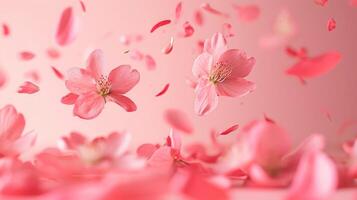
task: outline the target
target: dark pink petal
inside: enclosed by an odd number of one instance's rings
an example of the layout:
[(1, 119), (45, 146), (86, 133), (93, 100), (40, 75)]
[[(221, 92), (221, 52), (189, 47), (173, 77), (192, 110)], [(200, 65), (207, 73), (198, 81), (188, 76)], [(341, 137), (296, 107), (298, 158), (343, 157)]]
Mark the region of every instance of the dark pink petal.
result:
[(286, 72), (287, 74), (292, 75), (303, 78), (311, 78), (319, 76), (324, 74), (334, 69), (341, 59), (341, 54), (338, 52), (330, 52), (311, 58), (309, 58), (302, 60), (288, 69)]
[(323, 6), (327, 5), (328, 1), (329, 0), (314, 0), (314, 2), (318, 5)]
[(79, 96), (78, 95), (73, 93), (70, 93), (65, 96), (61, 98), (61, 102), (64, 104), (68, 105), (72, 105), (75, 104), (75, 103)]
[(61, 16), (60, 21), (59, 21), (56, 33), (56, 41), (59, 45), (64, 46), (69, 44), (73, 42), (77, 35), (78, 31), (78, 22), (76, 17), (73, 12), (73, 10), (71, 7), (67, 7), (62, 13)]
[(24, 51), (19, 53), (21, 54), (19, 55), (21, 60), (27, 61), (32, 60), (35, 56), (35, 54), (29, 51)]
[(194, 109), (196, 114), (200, 116), (208, 114), (208, 113), (213, 111), (217, 107), (218, 103), (218, 96), (214, 85), (209, 82), (201, 81), (197, 84), (197, 85), (195, 89), (195, 95), (196, 95), (194, 103)]
[(62, 80), (64, 79), (64, 75), (56, 68), (53, 66), (51, 66), (52, 71), (53, 71), (57, 78), (58, 78)]
[(187, 20), (183, 25), (183, 30), (184, 30), (182, 34), (181, 32), (182, 37), (189, 37), (193, 35), (195, 30), (194, 29)]
[(235, 5), (234, 7), (236, 10), (237, 11), (239, 20), (247, 22), (250, 22), (255, 20), (258, 19), (258, 18), (260, 14), (260, 8), (256, 5)]
[(23, 83), (20, 87), (17, 92), (20, 93), (32, 94), (38, 92), (40, 90), (38, 86), (31, 82), (27, 81)]
[(171, 36), (170, 42), (166, 47), (162, 49), (162, 53), (167, 54), (171, 53), (173, 49), (174, 38), (172, 37)]
[(240, 127), (238, 126), (240, 125), (236, 124), (223, 131), (218, 134), (222, 135), (226, 135), (238, 129)]
[(144, 61), (146, 66), (148, 70), (154, 70), (156, 67), (156, 63), (154, 59), (151, 55), (145, 55), (144, 57)]
[(327, 23), (327, 28), (329, 32), (333, 31), (336, 27), (336, 20), (335, 22), (334, 18), (330, 18)]
[(167, 83), (162, 90), (155, 95), (157, 97), (161, 96), (166, 93), (169, 88), (170, 84), (168, 83)]
[(3, 35), (5, 36), (9, 36), (10, 34), (10, 29), (8, 25), (6, 24), (2, 24)]
[(349, 3), (351, 6), (356, 7), (357, 7), (357, 0), (350, 0)]
[(123, 108), (128, 112), (133, 112), (137, 110), (137, 106), (136, 105), (132, 100), (125, 96), (120, 94), (115, 93), (111, 93), (110, 96), (111, 100), (116, 103)]
[(197, 10), (196, 12), (195, 10), (194, 17), (194, 21), (198, 26), (202, 26), (203, 24), (203, 16), (201, 12), (202, 11)]
[(180, 19), (182, 11), (182, 2), (181, 1), (176, 5), (175, 12), (175, 20), (178, 21)]
[(163, 20), (157, 23), (151, 28), (150, 33), (152, 33), (157, 29), (163, 26), (167, 25), (171, 23), (171, 20)]
[(114, 68), (110, 73), (108, 77), (108, 79), (111, 83), (111, 93), (115, 93), (124, 94), (131, 90), (139, 81), (140, 79), (140, 74), (136, 69), (132, 69), (131, 66), (127, 65), (121, 65), (121, 66)]
[(48, 48), (47, 51), (46, 50), (48, 56), (53, 59), (56, 59), (60, 57), (60, 55), (59, 51), (55, 50), (57, 49), (52, 48)]
[(223, 26), (223, 31), (222, 31), (225, 38), (233, 37), (235, 34), (234, 34), (232, 29), (232, 25), (228, 23), (224, 23)]
[(81, 0), (79, 0), (81, 7), (82, 11), (85, 12), (86, 12), (86, 7), (83, 1)]
[(193, 132), (193, 125), (186, 114), (186, 113), (176, 109), (167, 109), (164, 113), (164, 118), (169, 125), (173, 128), (177, 130), (181, 131), (185, 133), (190, 134)]
[(73, 114), (83, 119), (92, 119), (96, 117), (100, 114), (104, 107), (105, 101), (103, 97), (94, 92), (92, 93), (88, 93), (84, 95), (79, 96), (76, 101), (74, 105)]
[(203, 3), (202, 5), (201, 3), (201, 8), (208, 12), (212, 14), (221, 16), (225, 17), (229, 17), (230, 16), (226, 13), (224, 13), (214, 8), (209, 4), (207, 3)]
[(200, 55), (203, 51), (204, 47), (204, 41), (203, 40), (199, 40), (198, 42), (197, 40), (197, 51)]

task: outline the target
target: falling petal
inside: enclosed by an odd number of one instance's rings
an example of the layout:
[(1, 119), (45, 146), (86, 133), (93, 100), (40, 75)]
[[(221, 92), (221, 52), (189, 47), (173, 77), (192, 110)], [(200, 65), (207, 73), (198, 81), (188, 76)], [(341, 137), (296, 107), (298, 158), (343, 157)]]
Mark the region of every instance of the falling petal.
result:
[(180, 35), (183, 37), (189, 37), (193, 35), (194, 31), (194, 29), (190, 23), (186, 21), (183, 25), (183, 28), (184, 32)]
[(223, 131), (218, 134), (220, 135), (226, 135), (238, 129), (240, 127), (238, 126), (240, 125), (236, 124)]
[(167, 83), (162, 90), (155, 95), (157, 97), (161, 96), (166, 93), (169, 88), (170, 84), (168, 83)]
[(145, 63), (148, 70), (154, 70), (156, 67), (156, 63), (152, 56), (148, 55), (145, 55), (144, 58), (143, 57)]
[(48, 48), (47, 51), (46, 50), (48, 56), (53, 59), (56, 59), (60, 57), (60, 55), (59, 51), (53, 48)]
[(172, 36), (170, 39), (170, 43), (164, 48), (162, 49), (162, 53), (167, 54), (171, 53), (171, 52), (173, 49), (174, 38)]
[(232, 29), (232, 25), (228, 23), (224, 23), (223, 26), (223, 30), (222, 32), (225, 38), (233, 37), (235, 34), (234, 34)]
[(163, 26), (167, 25), (171, 23), (171, 20), (163, 20), (157, 23), (151, 28), (150, 33), (152, 33), (157, 29)]
[(234, 5), (234, 7), (236, 10), (237, 11), (239, 20), (247, 22), (251, 22), (252, 21), (257, 20), (260, 14), (260, 8), (258, 6), (254, 5)]
[(4, 87), (4, 85), (5, 85), (7, 81), (7, 77), (5, 73), (1, 68), (0, 71), (0, 88)]
[(6, 24), (2, 24), (3, 34), (5, 36), (9, 36), (10, 34), (10, 29), (8, 25)]
[(22, 53), (21, 51), (19, 55), (21, 60), (27, 61), (32, 60), (35, 56), (35, 54), (29, 51), (23, 51)]
[(53, 66), (51, 66), (52, 71), (53, 71), (57, 78), (58, 78), (62, 80), (64, 79), (64, 75), (56, 68)]
[(296, 57), (300, 59), (304, 59), (307, 58), (307, 52), (306, 48), (303, 48), (303, 47), (298, 50), (295, 49), (289, 46), (288, 45), (285, 49), (286, 53), (290, 56), (292, 57)]
[(190, 134), (193, 132), (193, 126), (191, 122), (188, 118), (186, 114), (186, 113), (176, 109), (167, 109), (164, 113), (164, 118), (169, 125), (173, 128), (177, 130), (181, 131), (185, 133)]
[(194, 17), (194, 21), (198, 26), (202, 26), (203, 24), (203, 16), (201, 12), (202, 11), (197, 10), (196, 12), (195, 10)]
[(224, 13), (214, 8), (209, 4), (207, 3), (203, 3), (202, 5), (201, 3), (201, 8), (206, 11), (212, 14), (221, 16), (225, 17), (229, 17), (230, 16), (226, 13)]
[(86, 7), (83, 1), (82, 0), (78, 1), (80, 2), (81, 8), (83, 12), (86, 12)]
[(64, 46), (69, 44), (73, 42), (77, 35), (78, 31), (78, 22), (76, 17), (71, 7), (68, 7), (62, 12), (60, 20), (58, 24), (56, 35), (56, 41), (59, 45)]
[(314, 2), (318, 5), (322, 6), (326, 6), (328, 2), (328, 0), (314, 0)]
[(17, 92), (20, 93), (32, 94), (38, 92), (40, 90), (38, 86), (31, 82), (27, 81), (23, 83), (20, 87)]
[(25, 74), (25, 77), (30, 79), (37, 83), (40, 81), (40, 76), (38, 71), (37, 70), (33, 70), (28, 72)]
[(333, 31), (336, 27), (336, 20), (335, 22), (334, 18), (330, 18), (327, 23), (327, 28), (329, 32)]
[(179, 2), (176, 7), (175, 10), (175, 20), (178, 21), (180, 19), (182, 11), (182, 2)]

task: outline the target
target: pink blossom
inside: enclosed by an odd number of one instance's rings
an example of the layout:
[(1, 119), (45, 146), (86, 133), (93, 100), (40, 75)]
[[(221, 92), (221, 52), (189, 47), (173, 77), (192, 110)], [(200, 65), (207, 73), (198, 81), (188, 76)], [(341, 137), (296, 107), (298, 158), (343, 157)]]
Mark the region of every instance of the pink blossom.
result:
[(128, 112), (132, 112), (136, 110), (136, 104), (130, 99), (124, 95), (134, 87), (139, 82), (140, 76), (139, 72), (128, 65), (121, 65), (111, 70), (108, 76), (103, 74), (103, 56), (101, 50), (95, 50), (90, 55), (88, 59), (87, 66), (85, 69), (79, 68), (72, 68), (68, 74), (68, 78), (65, 83), (71, 94), (70, 97), (77, 97), (71, 101), (66, 101), (62, 99), (62, 102), (67, 102), (74, 105), (73, 113), (77, 116), (84, 119), (92, 119), (99, 115), (103, 109), (106, 102), (111, 101), (116, 103), (122, 107)]
[(246, 54), (236, 49), (228, 49), (224, 36), (220, 33), (215, 33), (212, 38), (205, 41), (204, 48), (204, 52), (195, 59), (192, 70), (194, 75), (198, 80), (198, 83), (195, 89), (196, 96), (194, 105), (195, 111), (198, 115), (204, 115), (210, 112), (216, 108), (218, 104), (218, 96), (240, 97), (245, 95), (255, 89), (255, 84), (245, 79), (245, 78), (250, 72), (255, 63), (255, 58), (247, 58)]

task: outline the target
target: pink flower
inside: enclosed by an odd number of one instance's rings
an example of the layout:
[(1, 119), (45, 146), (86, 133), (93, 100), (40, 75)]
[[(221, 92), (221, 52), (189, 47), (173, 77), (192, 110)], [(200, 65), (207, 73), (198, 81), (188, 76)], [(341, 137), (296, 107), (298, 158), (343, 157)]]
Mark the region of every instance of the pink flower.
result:
[(130, 99), (124, 95), (134, 87), (138, 82), (140, 78), (140, 74), (137, 70), (133, 69), (128, 65), (121, 65), (111, 70), (108, 76), (104, 75), (102, 71), (103, 63), (102, 50), (95, 50), (90, 55), (87, 62), (87, 66), (85, 69), (79, 68), (74, 68), (69, 71), (68, 78), (66, 81), (66, 86), (71, 93), (62, 98), (62, 103), (67, 104), (74, 104), (73, 112), (77, 116), (84, 119), (90, 119), (94, 118), (100, 114), (104, 107), (104, 104), (108, 101), (112, 101), (124, 108), (128, 113), (136, 110), (136, 104)]
[(8, 105), (0, 109), (0, 158), (4, 156), (17, 156), (29, 148), (34, 144), (35, 140), (35, 135), (30, 133), (22, 135), (23, 130), (25, 126), (25, 120), (22, 114), (17, 112), (15, 108), (11, 105)]
[(198, 115), (203, 115), (209, 113), (217, 107), (218, 101), (218, 96), (241, 97), (255, 89), (255, 84), (244, 79), (250, 72), (255, 62), (255, 58), (248, 58), (246, 54), (236, 49), (227, 49), (226, 41), (224, 37), (221, 33), (215, 33), (212, 38), (205, 41), (204, 48), (204, 52), (195, 59), (192, 70), (195, 77), (198, 78), (198, 83), (195, 89), (196, 97), (194, 105), (195, 111)]

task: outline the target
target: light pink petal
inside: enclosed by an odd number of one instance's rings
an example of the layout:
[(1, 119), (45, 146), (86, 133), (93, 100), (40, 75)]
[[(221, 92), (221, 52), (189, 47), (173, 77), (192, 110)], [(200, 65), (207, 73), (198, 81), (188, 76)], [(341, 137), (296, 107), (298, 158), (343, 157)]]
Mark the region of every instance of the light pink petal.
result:
[(47, 55), (51, 58), (54, 59), (58, 59), (60, 56), (60, 52), (57, 50), (53, 48), (48, 48), (46, 51)]
[(204, 44), (204, 52), (210, 53), (214, 58), (214, 63), (216, 63), (221, 55), (221, 54), (227, 50), (227, 42), (223, 34), (221, 33), (215, 33), (211, 38), (206, 40)]
[(56, 35), (56, 41), (59, 45), (64, 46), (69, 44), (73, 42), (77, 35), (78, 31), (78, 22), (73, 10), (71, 7), (68, 7), (62, 12), (60, 20), (58, 24)]
[(185, 81), (188, 86), (194, 89), (195, 87), (196, 89), (197, 84), (198, 84), (196, 80), (194, 80), (187, 78)]
[(199, 26), (202, 26), (203, 24), (203, 17), (202, 13), (198, 10), (196, 11), (195, 11), (194, 15), (194, 19), (195, 23)]
[(202, 81), (201, 80), (196, 87), (195, 92), (196, 96), (195, 98), (194, 107), (195, 113), (201, 116), (207, 114), (212, 111), (217, 107), (218, 103), (218, 96), (215, 88), (214, 85), (209, 82)]
[(162, 49), (162, 53), (167, 54), (171, 53), (173, 49), (174, 38), (172, 37), (171, 36), (170, 42), (166, 47)]
[(8, 147), (9, 152), (8, 156), (13, 155), (15, 156), (27, 151), (34, 145), (37, 137), (36, 134), (30, 133), (29, 133), (22, 136), (16, 140)]
[(35, 56), (35, 54), (29, 51), (23, 51), (22, 53), (21, 51), (19, 55), (21, 60), (27, 61), (32, 60)]
[(314, 2), (318, 5), (322, 6), (326, 6), (328, 2), (328, 0), (314, 0)]
[(110, 96), (112, 101), (116, 103), (126, 110), (128, 112), (133, 112), (137, 110), (137, 107), (135, 103), (129, 98), (123, 95), (115, 93), (111, 93)]
[(68, 71), (68, 80), (66, 80), (65, 84), (67, 88), (71, 92), (79, 95), (84, 94), (98, 90), (96, 88), (95, 81), (92, 76), (89, 72), (83, 69), (77, 68), (73, 68)]
[(238, 15), (238, 19), (245, 22), (251, 22), (258, 19), (258, 18), (260, 14), (260, 8), (256, 5), (235, 5), (234, 7), (236, 10)]
[(210, 54), (206, 53), (201, 53), (194, 61), (192, 71), (193, 75), (198, 78), (208, 78), (211, 67), (212, 69), (213, 62), (213, 58)]
[(179, 34), (183, 37), (189, 37), (193, 35), (195, 30), (194, 29), (192, 25), (187, 21), (183, 24), (183, 33)]
[(101, 50), (97, 49), (90, 54), (87, 60), (87, 66), (86, 68), (91, 75), (96, 79), (100, 79), (103, 73), (104, 62), (103, 53)]
[(32, 94), (38, 92), (40, 90), (38, 86), (31, 82), (27, 81), (23, 83), (19, 88), (17, 92), (20, 93)]
[(337, 187), (338, 182), (337, 177), (337, 169), (333, 161), (324, 153), (318, 150), (313, 150), (315, 151), (306, 152), (303, 156), (300, 161), (292, 183), (290, 191), (287, 198), (289, 200), (324, 200), (329, 198), (331, 194), (333, 194)]
[(336, 27), (336, 22), (334, 18), (330, 18), (327, 23), (327, 28), (329, 32), (333, 31)]
[(306, 59), (307, 57), (307, 52), (306, 48), (303, 48), (303, 47), (298, 50), (291, 48), (293, 47), (287, 46), (285, 49), (286, 53), (290, 56), (295, 57), (302, 59)]
[(65, 79), (64, 78), (64, 76), (58, 69), (53, 66), (51, 66), (52, 71), (53, 71), (57, 78), (59, 78), (61, 80)]
[(176, 5), (175, 12), (175, 20), (178, 21), (180, 19), (182, 11), (182, 2), (181, 1)]
[(151, 28), (150, 33), (152, 33), (157, 29), (163, 26), (167, 25), (171, 23), (171, 20), (163, 20), (161, 21), (160, 21), (157, 23)]
[(233, 132), (239, 128), (239, 126), (240, 125), (236, 124), (219, 133), (219, 135), (227, 135), (232, 132)]
[(193, 131), (194, 130), (192, 122), (191, 122), (186, 114), (186, 113), (176, 109), (167, 109), (164, 113), (164, 118), (169, 125), (176, 130), (178, 130), (188, 134), (191, 134)]
[(4, 36), (9, 36), (10, 34), (10, 29), (8, 25), (6, 24), (2, 24), (2, 31)]
[(249, 81), (242, 78), (228, 78), (230, 79), (226, 79), (224, 82), (216, 84), (216, 90), (218, 95), (221, 96), (237, 97), (241, 97), (253, 91), (256, 87), (255, 83)]
[(222, 32), (225, 38), (227, 38), (235, 36), (235, 34), (234, 34), (232, 29), (233, 29), (232, 25), (229, 23), (224, 23), (223, 25)]
[(70, 93), (65, 96), (61, 98), (61, 102), (64, 104), (68, 105), (72, 105), (75, 104), (75, 103), (79, 96), (78, 95), (73, 93)]
[(114, 68), (110, 73), (108, 79), (111, 83), (111, 92), (113, 93), (117, 93), (124, 94), (131, 90), (139, 81), (140, 79), (140, 73), (135, 69), (131, 69), (130, 65), (121, 65), (121, 66)]
[(139, 61), (143, 60), (144, 56), (145, 55), (141, 52), (137, 50), (132, 50), (134, 51), (130, 51), (130, 58), (134, 60)]
[(25, 125), (25, 121), (24, 116), (20, 113), (18, 113), (15, 107), (11, 105), (7, 105), (0, 110), (0, 142), (2, 140), (1, 139), (5, 139), (9, 141), (13, 141), (19, 138), (23, 131)]
[(155, 95), (157, 97), (161, 96), (166, 93), (169, 88), (170, 84), (168, 83), (167, 83), (162, 90)]
[(158, 168), (165, 168), (163, 169), (169, 168), (171, 167), (173, 163), (173, 159), (171, 155), (171, 148), (169, 147), (164, 146), (162, 147), (161, 147), (154, 152), (148, 161), (148, 165), (151, 167)]
[(203, 3), (202, 5), (201, 3), (201, 8), (206, 11), (212, 14), (225, 17), (229, 17), (230, 16), (226, 13), (224, 13), (214, 8), (209, 4), (207, 3)]
[(305, 59), (299, 62), (291, 67), (287, 70), (286, 71), (287, 74), (292, 75), (303, 78), (311, 78), (319, 76), (324, 74), (334, 69), (341, 59), (341, 54), (338, 52), (327, 52), (329, 53), (322, 54), (322, 55), (311, 58)]
[(73, 114), (83, 119), (92, 119), (96, 117), (100, 114), (104, 107), (105, 101), (103, 97), (94, 92), (93, 93), (89, 93), (84, 95), (79, 96), (74, 105)]
[(136, 152), (138, 156), (146, 158), (150, 158), (152, 155), (158, 148), (156, 145), (150, 144), (144, 144), (140, 145), (137, 149)]
[(81, 146), (85, 144), (87, 140), (81, 133), (77, 132), (71, 132), (69, 136), (66, 136), (62, 137), (58, 143), (59, 148), (62, 150), (66, 150), (70, 149), (74, 150)]
[(146, 66), (148, 70), (154, 70), (156, 67), (156, 63), (154, 59), (151, 55), (145, 55), (143, 58)]
[(219, 62), (221, 62), (228, 65), (232, 70), (231, 77), (237, 78), (240, 77), (244, 77), (248, 75), (251, 71), (253, 67), (255, 64), (255, 58), (252, 57), (248, 58), (246, 54), (243, 52), (236, 49), (231, 49), (226, 51), (219, 57), (218, 63)]

